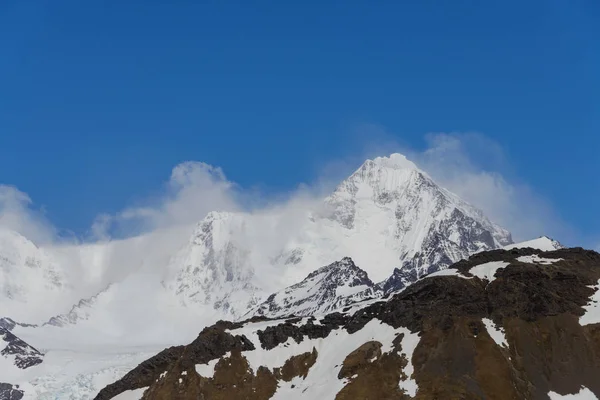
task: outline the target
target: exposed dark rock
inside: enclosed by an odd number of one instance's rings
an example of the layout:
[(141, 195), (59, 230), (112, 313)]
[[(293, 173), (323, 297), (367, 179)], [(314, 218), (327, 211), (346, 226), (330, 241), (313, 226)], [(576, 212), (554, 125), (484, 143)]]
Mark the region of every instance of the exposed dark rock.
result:
[(0, 318), (0, 328), (3, 328), (9, 331), (11, 331), (16, 326), (16, 322), (10, 318), (4, 317), (5, 318)]
[(14, 357), (14, 363), (18, 368), (23, 369), (30, 368), (43, 362), (43, 354), (16, 336), (6, 329), (0, 327), (0, 339), (7, 344), (0, 352), (0, 356), (4, 356), (6, 357), (10, 356)]
[(0, 400), (20, 400), (24, 397), (24, 392), (17, 387), (19, 386), (14, 386), (10, 384), (6, 383), (0, 383)]

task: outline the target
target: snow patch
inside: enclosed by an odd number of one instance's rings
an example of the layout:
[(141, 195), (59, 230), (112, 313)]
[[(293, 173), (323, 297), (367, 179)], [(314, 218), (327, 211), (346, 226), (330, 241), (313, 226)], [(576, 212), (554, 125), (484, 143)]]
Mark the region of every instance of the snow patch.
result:
[[(196, 364), (195, 367), (196, 372), (201, 376), (205, 378), (212, 378), (214, 374), (215, 370), (215, 367), (219, 360), (220, 359), (214, 359), (205, 364)], [(228, 352), (224, 357), (230, 357), (232, 353)]]
[(590, 301), (587, 305), (583, 307), (585, 311), (584, 315), (580, 316), (579, 323), (583, 326), (598, 323), (600, 323), (600, 279), (597, 285), (588, 287), (596, 290), (594, 294), (591, 296)]
[(471, 268), (469, 272), (473, 275), (478, 277), (483, 280), (487, 280), (491, 283), (495, 278), (495, 274), (497, 270), (501, 268), (505, 268), (510, 263), (499, 261), (493, 261), (495, 262), (490, 262), (475, 266)]
[(504, 333), (501, 329), (497, 328), (492, 320), (483, 317), (482, 321), (486, 328), (488, 333), (491, 337), (499, 346), (503, 346), (508, 348), (509, 346)]
[(139, 400), (141, 399), (144, 392), (148, 387), (138, 389), (126, 391), (112, 398), (114, 399), (111, 400)]
[(404, 371), (407, 377), (407, 379), (399, 383), (399, 387), (405, 390), (407, 394), (412, 397), (416, 396), (418, 388), (416, 381), (411, 377), (414, 372), (414, 367), (412, 363), (412, 359), (414, 351), (420, 340), (418, 333), (411, 333), (407, 328), (399, 328), (400, 332), (405, 334), (401, 342), (402, 352), (408, 361)]
[(546, 265), (550, 265), (556, 262), (564, 260), (561, 258), (557, 258), (553, 259), (549, 258), (544, 258), (537, 255), (531, 255), (529, 256), (522, 256), (517, 258), (517, 261), (527, 263), (541, 264)]
[(466, 279), (471, 279), (461, 274), (457, 269), (449, 268), (448, 269), (444, 269), (430, 274), (425, 276), (424, 278), (428, 278), (442, 276), (455, 276), (460, 277)]
[(598, 400), (594, 393), (585, 387), (581, 387), (579, 393), (573, 394), (561, 395), (557, 393), (553, 392), (549, 392), (548, 395), (551, 400)]

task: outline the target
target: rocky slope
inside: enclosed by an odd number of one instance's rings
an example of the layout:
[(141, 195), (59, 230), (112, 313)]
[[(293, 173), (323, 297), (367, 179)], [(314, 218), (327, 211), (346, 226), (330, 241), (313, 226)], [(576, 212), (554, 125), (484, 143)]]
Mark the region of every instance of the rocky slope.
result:
[(307, 316), (327, 313), (364, 300), (381, 297), (383, 293), (380, 287), (370, 280), (367, 273), (355, 265), (351, 258), (346, 257), (342, 260), (320, 268), (310, 274), (302, 281), (269, 296), (266, 301), (250, 311), (246, 316), (263, 316), (271, 318), (282, 318), (288, 316)]
[(16, 325), (13, 321), (2, 319), (3, 324), (0, 328), (0, 347), (4, 347), (0, 352), (0, 400), (20, 400), (24, 394), (18, 385), (14, 385), (7, 382), (2, 381), (9, 380), (15, 375), (14, 372), (18, 370), (24, 370), (33, 367), (43, 362), (43, 354), (19, 338), (9, 331)]
[(220, 322), (206, 329), (189, 345), (170, 348), (151, 358), (99, 393), (96, 400), (108, 400), (120, 395), (148, 400), (163, 399), (337, 399), (548, 399), (578, 393), (598, 397), (600, 393), (600, 313), (598, 289), (600, 285), (600, 254), (578, 248), (544, 252), (531, 248), (483, 252), (430, 275), (385, 300), (371, 301), (326, 316), (276, 320), (257, 318), (240, 323)]
[(399, 153), (367, 161), (340, 185), (318, 206), (299, 210), (291, 214), (278, 211), (257, 214), (212, 212), (198, 225), (188, 244), (172, 259), (169, 268), (173, 274), (164, 281), (165, 286), (179, 297), (182, 303), (195, 307), (208, 305), (233, 318), (239, 318), (271, 294), (300, 281), (320, 265), (327, 265), (349, 256), (376, 282), (382, 282), (387, 293), (401, 289), (425, 275), (439, 270), (476, 252), (500, 248), (513, 242), (510, 233), (492, 223), (478, 210), (436, 184), (429, 176)]

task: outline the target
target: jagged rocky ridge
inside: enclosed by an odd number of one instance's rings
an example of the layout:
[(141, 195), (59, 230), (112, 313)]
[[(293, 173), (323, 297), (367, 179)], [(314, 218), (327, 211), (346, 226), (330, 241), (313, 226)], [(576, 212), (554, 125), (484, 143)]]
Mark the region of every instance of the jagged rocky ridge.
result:
[(120, 380), (102, 390), (95, 399), (108, 400), (121, 393), (134, 390), (145, 400), (170, 399), (298, 399), (311, 398), (343, 400), (348, 399), (548, 399), (551, 393), (562, 395), (584, 392), (598, 397), (600, 392), (600, 308), (597, 301), (600, 278), (600, 254), (578, 248), (544, 252), (531, 248), (483, 252), (423, 279), (387, 299), (347, 307), (342, 311), (318, 318), (310, 317), (281, 320), (258, 318), (239, 323), (221, 322), (203, 330), (191, 344), (167, 349), (143, 363)]
[(265, 316), (271, 318), (280, 318), (292, 315), (297, 316), (308, 316), (316, 314), (324, 314), (364, 300), (381, 297), (384, 293), (379, 286), (370, 280), (367, 273), (355, 265), (351, 258), (345, 256), (342, 260), (320, 268), (311, 273), (302, 281), (269, 296), (266, 301), (250, 311), (246, 316)]

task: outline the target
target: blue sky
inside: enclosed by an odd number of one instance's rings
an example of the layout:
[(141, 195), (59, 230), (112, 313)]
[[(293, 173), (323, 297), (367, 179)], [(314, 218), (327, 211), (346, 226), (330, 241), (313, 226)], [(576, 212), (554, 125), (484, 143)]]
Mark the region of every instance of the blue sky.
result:
[(29, 195), (55, 226), (83, 235), (99, 213), (113, 213), (160, 193), (173, 167), (186, 160), (197, 160), (222, 167), (229, 179), (244, 187), (279, 193), (295, 188), (299, 182), (314, 182), (328, 165), (339, 160), (356, 160), (371, 148), (425, 150), (429, 144), (424, 135), (433, 132), (478, 132), (489, 146), (499, 147), (505, 161), (491, 167), (484, 148), (468, 149), (475, 166), (498, 168), (506, 179), (524, 184), (553, 209), (580, 241), (600, 243), (598, 198), (600, 194), (600, 3), (593, 0), (507, 2), (453, 1), (348, 2), (116, 1), (8, 0), (0, 3), (0, 183), (13, 185)]

